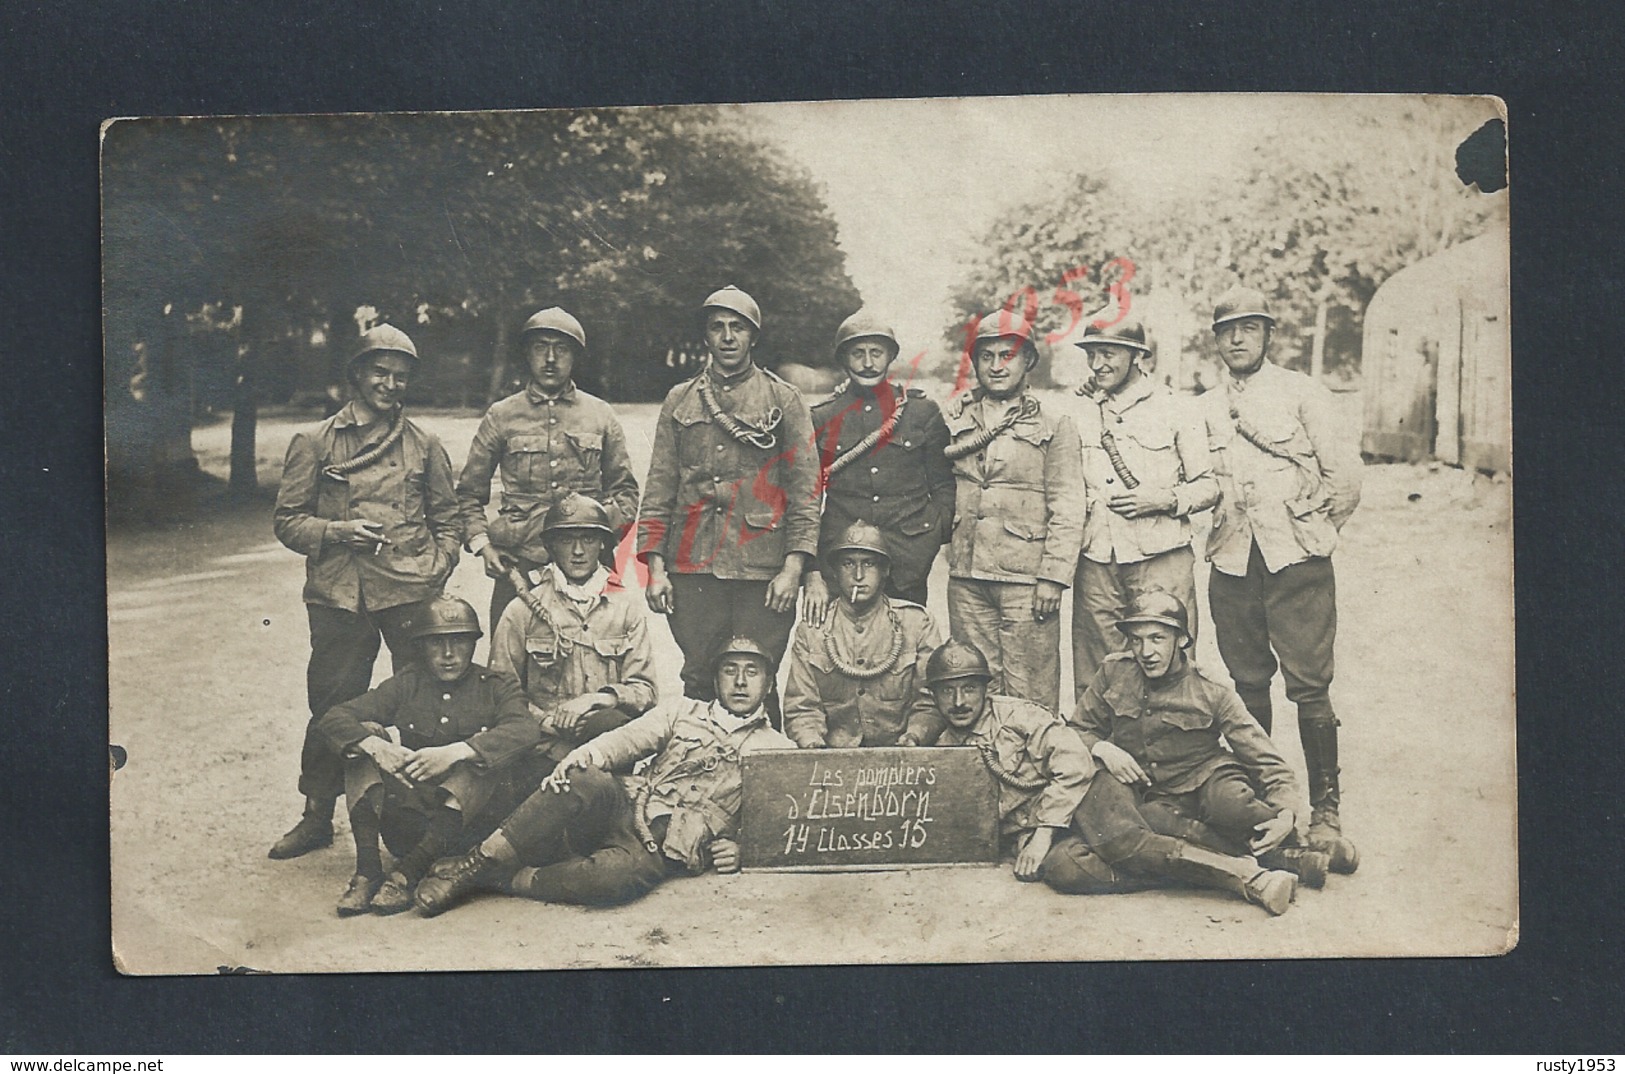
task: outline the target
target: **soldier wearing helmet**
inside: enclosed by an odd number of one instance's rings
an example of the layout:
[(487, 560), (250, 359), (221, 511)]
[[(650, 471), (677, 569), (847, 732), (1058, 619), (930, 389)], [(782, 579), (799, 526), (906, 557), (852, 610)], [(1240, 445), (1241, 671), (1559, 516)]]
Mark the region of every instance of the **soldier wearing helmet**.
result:
[(1242, 701), (1267, 733), (1272, 727), (1271, 684), (1279, 667), (1289, 700), (1295, 703), (1308, 774), (1311, 811), (1309, 842), (1332, 853), (1334, 867), (1351, 872), (1359, 859), (1353, 844), (1341, 835), (1337, 718), (1330, 699), (1336, 626), (1335, 584), (1332, 557), (1340, 530), (1358, 506), (1362, 468), (1354, 435), (1336, 420), (1330, 391), (1310, 378), (1267, 360), (1276, 322), (1267, 297), (1254, 289), (1237, 287), (1220, 297), (1214, 311), (1212, 331), (1227, 373), (1202, 399), (1221, 499), (1205, 551), (1210, 564), (1209, 602), (1220, 652)]
[(614, 582), (599, 558), (616, 531), (605, 507), (574, 492), (549, 508), (541, 532), (550, 559), (533, 588), (509, 605), (491, 638), (491, 669), (509, 675), (521, 684), (531, 712), (541, 727), (543, 748), (518, 783), (528, 792), (569, 750), (647, 711), (656, 703), (652, 651), (642, 599)]
[[(475, 609), (462, 599), (441, 596), (417, 606), (408, 630), (419, 649), (419, 660), (369, 692), (330, 709), (318, 723), (319, 732), (345, 758), (345, 790), (356, 850), (356, 871), (337, 907), (341, 917), (364, 913), (394, 914), (410, 908), (414, 887), (436, 859), (459, 848), (458, 841), (485, 813), (504, 768), (528, 752), (539, 739), (517, 685), (473, 662), (475, 643), (482, 633)], [(393, 870), (384, 876), (379, 837), (396, 857)], [(397, 729), (399, 745), (386, 734), (389, 727)]]
[(785, 690), (785, 732), (801, 748), (915, 745), (934, 741), (942, 724), (925, 685), (925, 663), (941, 641), (931, 616), (921, 605), (891, 597), (886, 591), (892, 560), (889, 540), (878, 527), (862, 521), (850, 524), (825, 552), (825, 570), (840, 595), (820, 626), (804, 622), (797, 627)]
[(978, 324), (972, 359), (979, 386), (950, 405), (945, 416), (951, 440), (946, 453), (952, 464), (957, 486), (949, 562), (948, 606), (951, 631), (986, 653), (992, 665), (994, 692), (1023, 697), (1054, 710), (1059, 707), (1060, 661), (1059, 604), (1076, 570), (1086, 511), (1077, 427), (1068, 416), (1043, 408), (1027, 387), (1028, 372), (1039, 361), (1032, 324), (1006, 309), (983, 318)]
[[(793, 744), (769, 725), (764, 703), (772, 684), (772, 654), (754, 639), (737, 637), (720, 644), (712, 670), (714, 702), (678, 697), (572, 751), (536, 791), (511, 813), (495, 832), (463, 857), (442, 861), (417, 889), (417, 905), (428, 916), (445, 911), (472, 889), (491, 888), (546, 901), (605, 906), (633, 901), (670, 877), (701, 872), (710, 867), (727, 874), (740, 867), (736, 838), (741, 790), (741, 756), (755, 751), (793, 748)], [(610, 771), (628, 771), (642, 759), (650, 759), (641, 774), (618, 780)]]
[[(526, 388), (490, 405), (476, 433), (456, 487), (469, 550), (482, 558), (488, 576), (495, 580), (489, 619), (495, 625), (518, 590), (514, 580), (526, 582), (549, 561), (542, 531), (547, 510), (567, 495), (578, 492), (603, 504), (613, 532), (606, 542), (606, 558), (624, 530), (636, 516), (639, 492), (622, 426), (607, 402), (575, 386), (574, 373), (587, 351), (587, 334), (578, 320), (560, 307), (546, 308), (529, 317), (521, 330), (521, 341), (530, 375)], [(486, 517), (493, 475), (501, 470), (502, 498), (495, 519)]]
[(417, 349), (404, 331), (382, 324), (363, 334), (346, 367), (353, 398), (336, 414), (291, 439), (274, 513), (274, 530), (281, 543), (306, 558), (305, 600), (312, 648), (306, 679), (310, 718), (302, 751), (299, 789), (305, 798), (304, 816), (269, 851), (272, 858), (291, 858), (332, 843), (332, 812), (344, 782), (343, 762), (316, 730), (316, 722), (332, 707), (367, 691), (382, 637), (398, 674), (414, 660), (405, 625), (416, 604), (438, 593), (456, 564), (461, 536), (449, 457), (437, 438), (403, 415), (407, 384), (418, 363)]
[[(660, 411), (636, 542), (639, 557), (648, 568), (647, 602), (654, 612), (670, 616), (671, 631), (684, 656), (682, 676), (686, 696), (706, 701), (715, 696), (710, 670), (721, 647), (734, 633), (755, 639), (771, 657), (775, 670), (788, 645), (802, 575), (818, 549), (817, 463), (808, 406), (796, 389), (754, 362), (753, 353), (763, 323), (760, 309), (750, 295), (730, 285), (709, 295), (703, 305), (703, 325), (709, 360), (705, 370), (670, 390)], [(777, 720), (779, 705), (775, 690), (768, 703)]]
[(979, 648), (953, 639), (931, 656), (925, 674), (936, 705), (947, 725), (937, 745), (974, 747), (997, 784), (1002, 846), (1015, 857), (1014, 874), (1023, 881), (1040, 880), (1065, 894), (1101, 894), (1132, 890), (1161, 882), (1180, 881), (1230, 891), (1278, 915), (1286, 910), (1297, 883), (1291, 873), (1266, 869), (1250, 856), (1219, 853), (1153, 830), (1126, 787), (1098, 770), (1077, 732), (1052, 711), (1031, 702), (990, 692), (993, 672)]
[[(949, 437), (938, 405), (918, 389), (898, 385), (887, 376), (900, 350), (893, 328), (868, 310), (861, 310), (843, 322), (836, 333), (835, 360), (846, 378), (835, 392), (811, 406), (825, 496), (819, 542), (826, 559), (831, 542), (859, 519), (880, 527), (891, 550), (888, 595), (923, 606), (926, 600), (928, 577), (938, 552), (951, 534), (955, 488), (952, 469), (944, 454)], [(810, 623), (821, 626), (835, 596), (816, 563), (806, 576), (805, 615)]]
[(1093, 679), (1106, 655), (1125, 647), (1116, 623), (1124, 608), (1148, 590), (1160, 589), (1177, 594), (1188, 609), (1196, 610), (1191, 514), (1213, 507), (1218, 498), (1201, 411), (1154, 380), (1145, 364), (1155, 353), (1145, 326), (1137, 319), (1127, 318), (1104, 328), (1091, 323), (1076, 346), (1085, 352), (1092, 376), (1079, 393), (1086, 397), (1075, 410), (1082, 447), (1088, 514), (1074, 583), (1073, 642), (1074, 683), (1080, 693)]
[(1141, 812), (1156, 831), (1182, 837), (1231, 855), (1253, 853), (1269, 866), (1294, 872), (1307, 886), (1322, 887), (1330, 861), (1325, 854), (1298, 846), (1292, 803), (1298, 799), (1297, 779), (1261, 726), (1251, 716), (1233, 690), (1206, 677), (1190, 659), (1191, 638), (1187, 607), (1175, 595), (1152, 589), (1134, 600), (1115, 625), (1129, 642), (1129, 651), (1110, 655), (1082, 693), (1071, 721), (1093, 756), (1114, 778), (1135, 793)]

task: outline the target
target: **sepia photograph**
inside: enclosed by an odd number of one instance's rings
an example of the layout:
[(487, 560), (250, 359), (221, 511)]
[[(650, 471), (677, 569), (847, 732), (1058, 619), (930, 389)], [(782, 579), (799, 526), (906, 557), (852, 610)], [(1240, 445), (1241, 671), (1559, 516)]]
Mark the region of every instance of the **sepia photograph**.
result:
[(1504, 955), (1519, 943), (1507, 112), (1493, 96), (1137, 93), (500, 111), (125, 118), (101, 128), (112, 959), (129, 975)]

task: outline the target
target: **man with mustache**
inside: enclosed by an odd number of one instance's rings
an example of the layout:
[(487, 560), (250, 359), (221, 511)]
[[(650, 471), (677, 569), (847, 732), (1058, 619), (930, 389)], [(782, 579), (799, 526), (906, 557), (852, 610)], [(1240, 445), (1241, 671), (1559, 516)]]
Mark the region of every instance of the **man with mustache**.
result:
[[(900, 349), (893, 329), (866, 308), (849, 317), (837, 330), (835, 356), (847, 379), (835, 392), (811, 407), (818, 442), (825, 495), (819, 541), (826, 561), (831, 544), (860, 519), (879, 527), (891, 552), (886, 594), (923, 607), (927, 598), (927, 581), (938, 552), (951, 534), (955, 493), (954, 473), (944, 453), (949, 437), (939, 407), (919, 389), (899, 387), (887, 377)], [(839, 592), (831, 590), (816, 561), (805, 577), (804, 614), (809, 623), (821, 626)]]
[(415, 659), (407, 626), (416, 604), (438, 594), (457, 561), (461, 533), (449, 457), (438, 439), (405, 416), (402, 409), (409, 379), (418, 365), (417, 349), (405, 332), (384, 323), (364, 332), (346, 368), (353, 398), (337, 413), (312, 429), (297, 432), (290, 441), (274, 514), (275, 535), (286, 546), (306, 558), (305, 600), (312, 649), (306, 675), (310, 717), (301, 754), (299, 789), (305, 800), (304, 816), (269, 850), (271, 859), (292, 858), (331, 844), (333, 807), (344, 786), (344, 763), (316, 727), (330, 707), (363, 694), (369, 687), (381, 639), (389, 648), (395, 674), (404, 671)]
[[(739, 869), (739, 848), (735, 840), (741, 799), (741, 755), (755, 751), (794, 748), (791, 742), (769, 726), (764, 704), (771, 682), (771, 658), (761, 645), (747, 638), (735, 638), (722, 645), (712, 684), (718, 700), (674, 699), (570, 752), (543, 784), (495, 832), (464, 856), (439, 863), (417, 889), (417, 907), (429, 917), (447, 910), (473, 889), (494, 888), (543, 901), (608, 906), (633, 901), (670, 877), (701, 872), (710, 867), (727, 874)], [(610, 771), (627, 772), (643, 758), (653, 758), (640, 774), (617, 780)]]
[(1221, 496), (1205, 553), (1211, 563), (1209, 598), (1219, 650), (1240, 697), (1267, 734), (1272, 728), (1271, 683), (1279, 667), (1288, 699), (1295, 703), (1308, 774), (1311, 815), (1308, 842), (1331, 853), (1335, 870), (1351, 873), (1358, 865), (1358, 850), (1341, 832), (1337, 717), (1328, 694), (1334, 671), (1336, 600), (1332, 556), (1340, 531), (1359, 504), (1362, 465), (1354, 440), (1337, 426), (1330, 391), (1308, 377), (1267, 360), (1276, 322), (1264, 293), (1237, 286), (1217, 300), (1212, 331), (1227, 373), (1202, 399)]
[(547, 510), (541, 531), (549, 559), (534, 587), (509, 606), (492, 636), (490, 665), (492, 670), (512, 677), (521, 685), (531, 712), (542, 732), (542, 749), (515, 779), (527, 794), (570, 750), (644, 713), (654, 705), (653, 656), (642, 600), (615, 583), (599, 558), (614, 534), (608, 510), (589, 498), (572, 492)]
[(951, 633), (974, 644), (992, 662), (994, 692), (1022, 697), (1056, 711), (1059, 707), (1060, 659), (1059, 606), (1077, 565), (1085, 517), (1084, 485), (1078, 435), (1070, 417), (1044, 410), (1027, 388), (1028, 375), (1039, 359), (1032, 324), (1006, 309), (980, 319), (972, 356), (978, 387), (949, 406), (945, 417), (951, 440), (946, 453), (953, 465), (957, 486), (949, 569), (948, 605)]
[(1076, 346), (1085, 352), (1092, 376), (1081, 392), (1088, 397), (1076, 409), (1089, 507), (1075, 581), (1072, 636), (1075, 688), (1080, 693), (1094, 678), (1107, 654), (1123, 650), (1124, 638), (1115, 625), (1125, 608), (1146, 591), (1160, 589), (1177, 595), (1192, 615), (1190, 634), (1194, 639), (1196, 600), (1189, 515), (1213, 507), (1219, 490), (1212, 474), (1206, 430), (1202, 413), (1155, 381), (1146, 369), (1156, 356), (1147, 331), (1139, 319), (1127, 318), (1107, 327), (1088, 326)]
[(956, 638), (931, 655), (926, 680), (947, 726), (936, 745), (974, 747), (998, 784), (1000, 831), (1005, 845), (1015, 851), (1014, 874), (1023, 881), (1043, 880), (1053, 889), (1066, 894), (1098, 894), (1125, 891), (1171, 880), (1232, 892), (1278, 916), (1288, 910), (1297, 882), (1291, 872), (1267, 870), (1251, 857), (1222, 854), (1152, 830), (1125, 785), (1097, 770), (1077, 733), (1052, 712), (1030, 702), (989, 692), (993, 675), (979, 649)]
[[(586, 354), (587, 335), (579, 320), (560, 307), (549, 307), (527, 319), (520, 334), (530, 378), (526, 388), (491, 405), (477, 430), (456, 487), (469, 550), (483, 560), (487, 576), (495, 580), (489, 617), (494, 629), (517, 591), (512, 572), (525, 582), (549, 562), (543, 523), (548, 508), (573, 492), (598, 500), (609, 516), (611, 532), (605, 543), (610, 549), (638, 511), (639, 487), (631, 467), (624, 430), (608, 403), (576, 387), (574, 373)], [(492, 479), (499, 469), (502, 476), (502, 503), (494, 521), (486, 519)]]
[[(673, 636), (684, 656), (682, 679), (686, 696), (707, 702), (715, 697), (712, 673), (720, 647), (737, 634), (759, 642), (775, 673), (789, 641), (803, 573), (817, 552), (818, 527), (817, 466), (809, 408), (796, 389), (752, 360), (763, 318), (754, 298), (732, 285), (708, 295), (703, 306), (703, 326), (709, 360), (704, 371), (668, 392), (657, 422), (647, 488), (638, 525), (638, 555), (648, 568), (646, 598), (651, 611), (668, 616)], [(766, 701), (776, 725), (781, 713), (776, 689)]]
[[(366, 694), (328, 710), (317, 726), (336, 751), (346, 757), (345, 780), (347, 802), (356, 849), (356, 871), (337, 907), (340, 917), (364, 913), (395, 914), (411, 908), (414, 886), (437, 858), (455, 849), (458, 837), (476, 825), (498, 786), (500, 770), (538, 743), (537, 729), (514, 682), (472, 662), (475, 645), (482, 632), (474, 608), (460, 599), (442, 596), (417, 607), (410, 632), (421, 650), (421, 659)], [(384, 878), (379, 847), (380, 836), (397, 857), (393, 871)], [(387, 737), (386, 727), (398, 728), (400, 744)]]
[(1140, 595), (1115, 625), (1127, 640), (1129, 652), (1110, 654), (1087, 686), (1070, 721), (1096, 761), (1133, 792), (1151, 828), (1233, 855), (1252, 853), (1266, 866), (1293, 872), (1307, 887), (1323, 887), (1330, 856), (1298, 845), (1292, 806), (1298, 794), (1296, 776), (1232, 689), (1209, 680), (1191, 661), (1187, 609), (1175, 595), (1155, 590)]
[(877, 526), (861, 521), (850, 524), (825, 553), (826, 569), (840, 596), (822, 624), (800, 623), (792, 647), (785, 696), (785, 732), (801, 748), (916, 745), (933, 741), (943, 725), (924, 683), (926, 662), (941, 641), (931, 616), (922, 606), (887, 596), (891, 558), (890, 542)]

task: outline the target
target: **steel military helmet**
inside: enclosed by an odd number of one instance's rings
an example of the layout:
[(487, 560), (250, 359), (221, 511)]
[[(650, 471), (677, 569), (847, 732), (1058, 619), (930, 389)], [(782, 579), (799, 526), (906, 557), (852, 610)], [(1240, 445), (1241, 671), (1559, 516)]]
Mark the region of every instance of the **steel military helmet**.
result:
[(1267, 297), (1259, 290), (1238, 285), (1230, 288), (1216, 302), (1213, 315), (1212, 328), (1215, 332), (1225, 323), (1246, 318), (1261, 318), (1268, 321), (1273, 328), (1276, 322)]
[(1008, 338), (1019, 340), (1029, 355), (1029, 368), (1036, 368), (1041, 356), (1036, 343), (1036, 328), (1025, 316), (1005, 308), (983, 316), (976, 324), (975, 342)]
[(865, 308), (858, 311), (843, 321), (837, 330), (834, 349), (838, 358), (842, 348), (848, 343), (858, 339), (872, 338), (884, 340), (888, 343), (894, 356), (899, 352), (900, 346), (893, 328), (885, 321)]
[(926, 684), (933, 687), (941, 683), (966, 678), (977, 678), (990, 682), (993, 676), (984, 654), (974, 645), (955, 638), (938, 648), (928, 659), (926, 671)]
[(1074, 343), (1075, 348), (1086, 349), (1092, 345), (1115, 345), (1131, 348), (1145, 354), (1151, 354), (1154, 349), (1151, 339), (1143, 323), (1138, 318), (1125, 318), (1113, 324), (1102, 328), (1091, 322), (1086, 328), (1081, 339)]
[(476, 610), (469, 603), (461, 599), (442, 594), (423, 603), (413, 615), (410, 633), (414, 639), (440, 635), (472, 635), (477, 638), (483, 635)]
[(702, 309), (722, 309), (736, 313), (748, 320), (759, 332), (763, 326), (760, 309), (756, 301), (747, 293), (735, 286), (730, 284), (710, 294), (702, 304)]
[(1173, 594), (1160, 590), (1148, 590), (1132, 601), (1126, 612), (1115, 624), (1118, 630), (1126, 634), (1129, 626), (1136, 624), (1159, 624), (1173, 627), (1181, 633), (1181, 646), (1188, 646), (1191, 642), (1188, 612), (1183, 602)]
[(379, 324), (363, 333), (347, 361), (347, 368), (353, 370), (356, 364), (366, 356), (375, 352), (393, 352), (405, 355), (416, 362), (420, 357), (412, 339), (403, 331), (393, 325)]
[(558, 532), (569, 531), (591, 531), (601, 534), (607, 541), (615, 536), (607, 510), (597, 501), (578, 493), (571, 493), (553, 504), (546, 513), (543, 520), (542, 535), (544, 539)]
[(871, 523), (859, 520), (848, 525), (838, 536), (836, 542), (827, 550), (827, 556), (832, 563), (839, 554), (846, 551), (868, 551), (879, 555), (889, 563), (891, 559), (891, 555), (886, 538), (880, 529)]
[(575, 340), (583, 350), (587, 347), (586, 333), (580, 322), (572, 315), (561, 307), (554, 306), (539, 311), (531, 316), (522, 327), (521, 334), (539, 331), (553, 331)]
[(730, 656), (749, 655), (757, 657), (763, 661), (770, 670), (773, 666), (773, 660), (765, 648), (754, 640), (741, 636), (735, 636), (718, 652), (713, 665), (714, 669), (719, 668), (724, 659)]

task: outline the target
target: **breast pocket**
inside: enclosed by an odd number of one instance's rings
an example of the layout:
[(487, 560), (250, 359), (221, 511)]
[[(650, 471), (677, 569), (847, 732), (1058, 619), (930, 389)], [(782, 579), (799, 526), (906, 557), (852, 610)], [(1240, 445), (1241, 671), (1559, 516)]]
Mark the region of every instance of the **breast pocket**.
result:
[(568, 449), (561, 467), (568, 470), (562, 477), (570, 481), (576, 490), (595, 497), (599, 494), (603, 437), (601, 433), (585, 432), (566, 432), (563, 437)]
[(765, 569), (782, 567), (785, 556), (782, 516), (775, 518), (775, 511), (766, 510), (748, 512), (744, 516), (739, 535), (740, 552), (744, 563), (749, 568)]
[(548, 488), (550, 451), (549, 437), (542, 435), (516, 435), (508, 439), (505, 458), (504, 482), (513, 481), (515, 490), (534, 492), (544, 491)]
[(592, 646), (600, 666), (600, 678), (595, 687), (619, 681), (621, 665), (633, 645), (629, 634), (594, 639)]
[(1044, 541), (1047, 535), (1047, 527), (1017, 519), (986, 519), (992, 526), (996, 554), (992, 563), (1003, 573), (1034, 576), (1042, 560)]
[(564, 656), (558, 639), (550, 635), (529, 636), (525, 639), (526, 661), (526, 693), (533, 698), (550, 698), (557, 695), (564, 662)]

